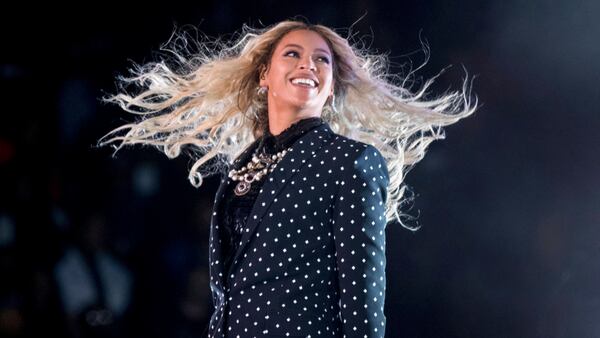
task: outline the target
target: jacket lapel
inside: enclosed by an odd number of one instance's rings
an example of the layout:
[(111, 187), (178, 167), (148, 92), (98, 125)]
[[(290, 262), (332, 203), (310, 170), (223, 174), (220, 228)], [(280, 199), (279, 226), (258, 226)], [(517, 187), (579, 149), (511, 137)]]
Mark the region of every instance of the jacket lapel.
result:
[[(310, 158), (315, 157), (317, 153), (333, 134), (328, 124), (326, 123), (311, 130), (295, 141), (290, 150), (277, 165), (274, 171), (267, 176), (260, 193), (258, 195), (247, 220), (244, 233), (242, 234), (241, 243), (235, 255), (232, 263), (228, 272), (229, 275), (235, 270), (235, 266), (239, 258), (252, 238), (260, 221), (273, 202), (279, 195), (281, 191), (306, 164)], [(241, 155), (238, 167), (247, 162), (248, 156), (244, 159)], [(233, 181), (228, 178), (228, 187)]]
[[(210, 250), (209, 255), (210, 264), (209, 268), (211, 278), (212, 276), (211, 284), (218, 281), (216, 284), (223, 286), (223, 268), (224, 264), (223, 260), (225, 257), (221, 247), (221, 234), (219, 220), (219, 209), (225, 195), (225, 194), (234, 182), (228, 175), (231, 168), (238, 169), (249, 161), (255, 149), (258, 145), (259, 138), (250, 144), (237, 158), (231, 165), (227, 167), (223, 176), (222, 181), (217, 190), (213, 206), (213, 213), (211, 217), (211, 224), (209, 238)], [(217, 285), (211, 285), (212, 289)]]

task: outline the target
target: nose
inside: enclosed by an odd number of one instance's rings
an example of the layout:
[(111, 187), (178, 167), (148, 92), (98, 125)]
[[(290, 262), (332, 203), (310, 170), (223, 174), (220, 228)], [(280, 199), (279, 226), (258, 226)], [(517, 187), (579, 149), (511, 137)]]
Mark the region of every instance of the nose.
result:
[(303, 57), (299, 62), (299, 68), (302, 69), (316, 70), (316, 66), (314, 62), (311, 57)]

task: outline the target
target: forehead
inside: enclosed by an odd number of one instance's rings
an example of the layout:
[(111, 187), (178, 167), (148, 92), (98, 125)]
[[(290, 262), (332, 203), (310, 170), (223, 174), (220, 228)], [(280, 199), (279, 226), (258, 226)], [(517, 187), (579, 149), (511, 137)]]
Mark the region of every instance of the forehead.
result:
[(301, 29), (303, 30), (296, 30), (289, 32), (283, 36), (277, 46), (277, 49), (286, 48), (284, 47), (291, 44), (294, 45), (298, 45), (305, 49), (312, 50), (321, 49), (331, 54), (331, 51), (328, 44), (325, 40), (319, 33), (309, 30)]

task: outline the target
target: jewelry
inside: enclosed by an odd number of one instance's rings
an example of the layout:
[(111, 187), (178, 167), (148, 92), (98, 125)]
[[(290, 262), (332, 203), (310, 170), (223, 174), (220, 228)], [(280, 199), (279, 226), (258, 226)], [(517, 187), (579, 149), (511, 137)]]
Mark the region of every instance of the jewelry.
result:
[(337, 110), (335, 106), (335, 94), (331, 93), (333, 94), (331, 95), (329, 105), (331, 109), (334, 113), (337, 113)]
[(257, 90), (257, 94), (260, 96), (262, 96), (266, 95), (268, 91), (268, 87), (264, 86), (259, 86)]
[(281, 151), (274, 155), (270, 155), (263, 152), (257, 155), (258, 149), (254, 153), (250, 162), (238, 170), (232, 169), (227, 176), (235, 181), (239, 181), (234, 190), (234, 193), (238, 196), (245, 195), (250, 189), (253, 182), (261, 180), (262, 177), (273, 171), (279, 162), (291, 148)]

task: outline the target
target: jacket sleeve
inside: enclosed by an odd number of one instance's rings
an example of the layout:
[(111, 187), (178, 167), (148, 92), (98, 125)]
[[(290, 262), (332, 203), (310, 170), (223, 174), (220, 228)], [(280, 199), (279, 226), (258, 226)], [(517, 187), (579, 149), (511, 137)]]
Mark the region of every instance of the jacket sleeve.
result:
[(340, 316), (344, 337), (384, 337), (385, 333), (386, 318), (384, 314), (384, 307), (386, 284), (385, 229), (386, 225), (385, 208), (389, 176), (385, 160), (375, 147), (368, 145), (350, 167), (344, 168), (333, 212), (333, 230), (336, 252), (340, 298)]

